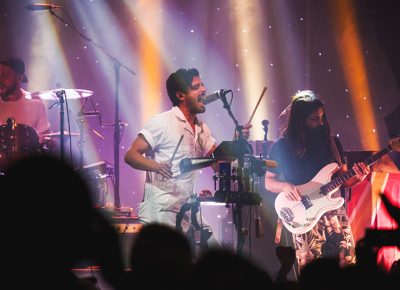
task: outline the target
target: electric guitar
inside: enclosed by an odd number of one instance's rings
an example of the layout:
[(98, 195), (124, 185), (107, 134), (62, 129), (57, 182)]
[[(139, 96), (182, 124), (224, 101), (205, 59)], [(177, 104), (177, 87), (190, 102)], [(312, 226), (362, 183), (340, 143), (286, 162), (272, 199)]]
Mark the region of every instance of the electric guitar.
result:
[[(332, 196), (339, 188), (345, 182), (357, 174), (352, 169), (338, 177), (331, 180), (332, 175), (338, 170), (338, 163), (330, 163), (321, 169), (312, 180), (305, 184), (297, 186), (301, 196), (301, 200), (289, 200), (284, 192), (279, 193), (275, 201), (275, 208), (278, 215), (287, 229), (294, 234), (302, 234), (308, 232), (313, 228), (324, 213), (338, 208), (343, 205), (344, 201), (343, 197), (337, 197), (333, 198)], [(370, 165), (386, 154), (394, 150), (400, 151), (400, 136), (390, 140), (385, 148), (364, 161), (365, 164)]]

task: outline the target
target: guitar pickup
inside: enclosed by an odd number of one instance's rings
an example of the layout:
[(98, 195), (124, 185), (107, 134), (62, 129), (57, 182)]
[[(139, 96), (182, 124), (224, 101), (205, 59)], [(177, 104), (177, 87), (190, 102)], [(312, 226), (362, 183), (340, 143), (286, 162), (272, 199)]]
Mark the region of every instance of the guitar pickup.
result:
[(313, 205), (310, 198), (308, 197), (310, 196), (303, 196), (301, 199), (301, 201), (305, 208), (307, 209), (311, 207)]

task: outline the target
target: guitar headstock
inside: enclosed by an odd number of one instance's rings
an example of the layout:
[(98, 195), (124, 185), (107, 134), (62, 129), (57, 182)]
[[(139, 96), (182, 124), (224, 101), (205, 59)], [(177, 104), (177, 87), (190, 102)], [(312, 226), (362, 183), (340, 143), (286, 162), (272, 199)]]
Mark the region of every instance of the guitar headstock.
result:
[(390, 139), (388, 143), (391, 149), (396, 151), (400, 152), (400, 137), (395, 137), (395, 138)]

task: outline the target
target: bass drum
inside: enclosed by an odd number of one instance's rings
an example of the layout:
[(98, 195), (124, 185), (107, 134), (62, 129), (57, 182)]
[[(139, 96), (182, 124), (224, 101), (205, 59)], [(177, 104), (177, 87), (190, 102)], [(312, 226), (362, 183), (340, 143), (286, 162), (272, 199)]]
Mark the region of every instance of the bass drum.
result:
[(36, 131), (32, 127), (22, 124), (16, 124), (15, 126), (5, 125), (0, 125), (0, 172), (4, 171), (5, 168), (17, 160), (38, 153), (42, 150), (40, 148), (39, 137)]

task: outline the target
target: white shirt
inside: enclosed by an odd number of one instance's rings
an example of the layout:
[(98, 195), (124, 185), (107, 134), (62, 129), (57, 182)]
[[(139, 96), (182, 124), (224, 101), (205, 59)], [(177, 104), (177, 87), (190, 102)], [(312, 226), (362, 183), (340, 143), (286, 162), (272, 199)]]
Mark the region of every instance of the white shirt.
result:
[[(146, 222), (153, 222), (155, 221), (175, 225), (175, 218), (176, 212), (179, 212), (180, 208), (191, 196), (193, 192), (195, 176), (195, 172), (181, 174), (179, 168), (179, 163), (183, 158), (204, 157), (211, 149), (215, 143), (215, 139), (211, 136), (211, 132), (206, 124), (197, 119), (194, 133), (191, 126), (181, 111), (178, 107), (173, 107), (172, 109), (154, 116), (144, 127), (139, 133), (145, 138), (153, 150), (154, 156), (154, 160), (158, 162), (170, 162), (173, 154), (183, 134), (183, 138), (172, 162), (172, 168), (173, 178), (168, 180), (163, 180), (162, 176), (154, 172), (148, 172), (145, 187), (144, 200), (139, 206), (139, 217)], [(164, 211), (173, 212), (173, 214), (166, 216)]]
[(26, 125), (35, 129), (38, 134), (44, 132), (50, 128), (50, 124), (47, 117), (47, 112), (44, 104), (41, 100), (37, 99), (31, 99), (23, 97), (16, 101), (11, 101), (5, 102), (0, 99), (0, 125), (4, 125), (7, 124), (7, 118), (14, 118), (17, 124), (22, 124)]

